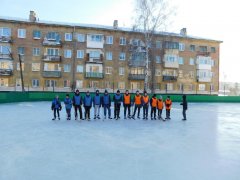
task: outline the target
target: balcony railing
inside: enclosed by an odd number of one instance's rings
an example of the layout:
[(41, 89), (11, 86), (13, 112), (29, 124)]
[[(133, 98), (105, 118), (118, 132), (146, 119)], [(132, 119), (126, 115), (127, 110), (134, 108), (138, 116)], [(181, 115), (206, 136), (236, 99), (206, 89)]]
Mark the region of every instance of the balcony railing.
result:
[(56, 78), (60, 78), (61, 76), (61, 71), (43, 71), (43, 75), (42, 73), (43, 77), (49, 78), (47, 77)]
[(0, 54), (0, 61), (1, 59), (8, 60), (12, 60), (12, 54)]
[(103, 78), (103, 76), (104, 78), (103, 73), (95, 72), (86, 72), (85, 75), (86, 78)]
[(130, 60), (129, 62), (129, 66), (138, 67), (145, 67), (146, 65), (145, 61), (140, 61)]
[(43, 41), (43, 45), (46, 46), (62, 46), (62, 42), (61, 41), (53, 40), (44, 39)]
[(210, 56), (211, 53), (207, 51), (202, 52), (204, 51), (197, 51), (197, 56)]
[(0, 69), (0, 76), (11, 76), (13, 74), (13, 70), (11, 69)]
[(177, 76), (171, 75), (163, 75), (163, 81), (177, 81)]
[(145, 78), (145, 74), (129, 74), (128, 79), (131, 80), (144, 80)]
[(44, 55), (43, 58), (44, 61), (59, 62), (61, 61), (61, 56), (55, 55)]
[(11, 43), (12, 41), (12, 40), (11, 36), (0, 36), (0, 42), (4, 42)]
[(86, 58), (86, 63), (93, 63), (102, 64), (103, 62), (103, 56), (104, 55), (100, 54), (100, 57), (90, 57), (88, 52)]

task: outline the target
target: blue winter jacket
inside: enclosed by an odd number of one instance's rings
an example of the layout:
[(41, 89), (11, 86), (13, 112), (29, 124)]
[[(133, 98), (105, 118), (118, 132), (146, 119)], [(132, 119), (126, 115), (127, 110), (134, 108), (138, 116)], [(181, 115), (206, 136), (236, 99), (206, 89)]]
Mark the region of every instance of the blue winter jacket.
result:
[(96, 95), (95, 97), (94, 95), (93, 101), (93, 105), (101, 105), (101, 99), (100, 95)]
[(59, 99), (54, 98), (53, 102), (52, 100), (52, 104), (51, 108), (54, 109), (61, 109), (62, 108), (61, 103)]
[(83, 100), (84, 107), (85, 106), (90, 106), (91, 108), (92, 104), (92, 97), (90, 95), (86, 95)]
[(113, 98), (115, 104), (121, 104), (122, 100), (123, 99), (121, 94), (115, 94)]
[(82, 99), (80, 95), (79, 93), (79, 95), (75, 94), (73, 97), (73, 103), (74, 107), (76, 105), (80, 106), (78, 105), (82, 105)]
[(105, 93), (101, 98), (101, 102), (102, 106), (106, 105), (110, 105), (111, 107), (111, 99), (109, 94), (105, 95)]
[(72, 107), (72, 100), (69, 98), (65, 98), (64, 102), (66, 110), (67, 109), (71, 109)]

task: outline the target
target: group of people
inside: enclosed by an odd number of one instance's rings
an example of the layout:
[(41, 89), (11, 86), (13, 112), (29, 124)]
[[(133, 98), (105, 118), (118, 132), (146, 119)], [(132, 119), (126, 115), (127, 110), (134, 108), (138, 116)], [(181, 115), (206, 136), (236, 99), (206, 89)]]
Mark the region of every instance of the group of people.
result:
[[(69, 94), (66, 94), (66, 98), (64, 100), (65, 107), (67, 115), (67, 120), (71, 120), (71, 113), (72, 105), (74, 108), (75, 116), (75, 120), (78, 120), (78, 113), (80, 120), (90, 120), (90, 111), (93, 106), (94, 108), (94, 119), (100, 119), (100, 108), (103, 107), (104, 111), (104, 119), (109, 118), (107, 119), (112, 119), (111, 112), (111, 105), (113, 101), (114, 107), (114, 119), (120, 119), (120, 112), (121, 106), (123, 103), (124, 111), (124, 119), (134, 119), (137, 112), (137, 118), (140, 119), (140, 111), (143, 107), (143, 119), (148, 121), (149, 113), (149, 105), (151, 108), (150, 116), (152, 121), (157, 119), (162, 120), (167, 120), (171, 119), (170, 114), (172, 105), (172, 101), (168, 95), (165, 102), (162, 97), (157, 98), (155, 93), (150, 98), (145, 90), (142, 96), (138, 90), (132, 99), (131, 95), (127, 89), (123, 95), (122, 95), (119, 90), (114, 94), (112, 99), (107, 90), (105, 90), (104, 94), (100, 96), (99, 91), (100, 90), (96, 90), (94, 97), (91, 96), (89, 91), (87, 91), (83, 98), (80, 94), (79, 90), (76, 90), (71, 100)], [(51, 120), (56, 120), (57, 116), (60, 121), (60, 115), (59, 110), (60, 112), (62, 108), (61, 103), (57, 95), (52, 102), (51, 108), (54, 113), (54, 118)], [(187, 104), (186, 95), (183, 95), (183, 100), (181, 104), (183, 107), (183, 119), (181, 120), (186, 120), (186, 116)], [(165, 106), (166, 112), (166, 117), (164, 118), (162, 117), (162, 113)], [(134, 107), (133, 111), (131, 113), (131, 107)], [(83, 111), (82, 107), (84, 107), (84, 118), (83, 115)]]

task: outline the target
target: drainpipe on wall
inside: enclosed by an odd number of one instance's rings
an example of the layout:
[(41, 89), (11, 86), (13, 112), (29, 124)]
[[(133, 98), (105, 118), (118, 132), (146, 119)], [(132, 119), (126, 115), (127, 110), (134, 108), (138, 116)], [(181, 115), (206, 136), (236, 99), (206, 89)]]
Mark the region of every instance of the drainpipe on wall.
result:
[(76, 33), (75, 32), (75, 25), (73, 28), (72, 36), (74, 48), (73, 46), (73, 54), (72, 69), (72, 84), (71, 88), (73, 92), (74, 91), (76, 87), (76, 79), (75, 75), (76, 65), (76, 56), (77, 40), (75, 38)]

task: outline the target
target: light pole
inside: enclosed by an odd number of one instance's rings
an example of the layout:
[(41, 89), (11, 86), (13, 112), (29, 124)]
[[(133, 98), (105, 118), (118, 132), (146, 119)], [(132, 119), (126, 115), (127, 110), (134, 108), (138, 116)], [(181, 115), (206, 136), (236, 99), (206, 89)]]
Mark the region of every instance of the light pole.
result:
[(25, 92), (24, 85), (23, 73), (22, 68), (22, 63), (21, 56), (22, 55), (18, 54), (19, 58), (20, 71), (21, 81), (22, 88), (22, 92)]

